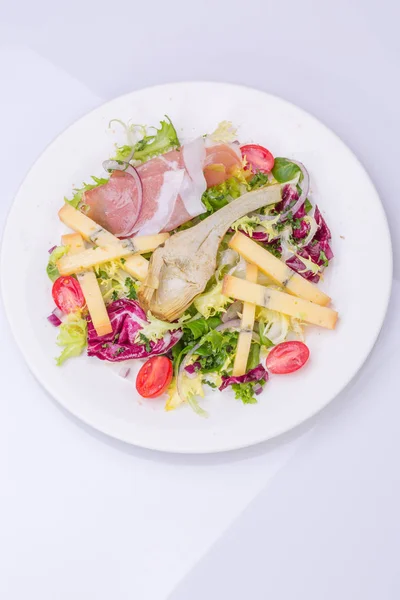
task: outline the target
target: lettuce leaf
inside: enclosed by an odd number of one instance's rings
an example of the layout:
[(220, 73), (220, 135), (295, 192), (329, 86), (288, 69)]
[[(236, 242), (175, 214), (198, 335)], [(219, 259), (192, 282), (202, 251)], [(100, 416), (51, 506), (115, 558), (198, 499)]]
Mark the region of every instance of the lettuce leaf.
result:
[(225, 206), (233, 199), (238, 198), (243, 192), (241, 183), (236, 177), (231, 177), (221, 184), (216, 186), (212, 186), (205, 191), (202, 196), (202, 202), (207, 210), (207, 212), (200, 216), (203, 219)]
[(191, 341), (196, 340), (207, 334), (210, 330), (215, 328), (221, 323), (221, 319), (217, 316), (213, 316), (208, 319), (201, 317), (194, 320), (189, 321), (183, 324), (184, 336), (184, 341)]
[(234, 357), (236, 347), (238, 338), (238, 332), (228, 331), (219, 332), (213, 329), (201, 339), (201, 346), (197, 349), (196, 354), (198, 358), (196, 360), (201, 364), (201, 373), (220, 373), (225, 372), (229, 369)]
[(180, 147), (180, 143), (175, 129), (170, 119), (166, 115), (166, 120), (160, 121), (160, 129), (154, 128), (156, 133), (151, 135), (146, 133), (146, 128), (142, 126), (143, 137), (133, 145), (131, 133), (131, 128), (140, 126), (126, 126), (123, 122), (122, 124), (125, 128), (128, 135), (128, 140), (129, 144), (117, 147), (117, 151), (114, 160), (128, 160), (133, 159), (144, 162), (154, 157)]
[(110, 261), (94, 267), (95, 273), (105, 302), (108, 303), (125, 297), (131, 300), (137, 300), (137, 291), (139, 284), (136, 280), (132, 279), (124, 270), (125, 259), (122, 258), (118, 260)]
[(295, 164), (291, 162), (286, 158), (276, 157), (274, 162), (274, 166), (272, 169), (272, 173), (274, 177), (279, 183), (283, 183), (294, 180), (297, 175), (301, 174), (301, 169)]
[(53, 283), (60, 275), (56, 263), (60, 258), (68, 252), (69, 248), (68, 246), (57, 246), (51, 253), (49, 257), (48, 263), (46, 269), (47, 274)]
[(222, 281), (215, 285), (208, 291), (196, 297), (194, 301), (194, 305), (198, 312), (207, 319), (212, 316), (225, 311), (225, 307), (231, 300), (230, 298), (222, 294)]
[(233, 126), (232, 122), (224, 120), (225, 121), (220, 122), (214, 132), (207, 137), (211, 138), (214, 142), (228, 143), (234, 142), (237, 138), (237, 128)]
[[(176, 330), (181, 329), (182, 325), (179, 323), (173, 323), (161, 320), (153, 316), (149, 310), (147, 313), (147, 319), (148, 323), (140, 330), (140, 335), (145, 337), (149, 342), (158, 340), (164, 337), (167, 332), (175, 331)], [(142, 343), (137, 337), (137, 343)]]
[(236, 383), (232, 384), (232, 388), (235, 393), (235, 397), (237, 400), (241, 400), (243, 404), (254, 404), (258, 402), (254, 394), (254, 384), (249, 382), (247, 383)]
[(57, 345), (64, 348), (59, 357), (56, 358), (56, 362), (57, 366), (61, 366), (68, 358), (79, 356), (87, 345), (87, 321), (78, 314), (74, 315), (70, 315), (67, 322), (61, 324), (59, 328), (59, 333), (57, 339)]
[(238, 229), (251, 236), (255, 230), (260, 224), (260, 219), (254, 216), (252, 217), (246, 215), (239, 219), (232, 224), (231, 227), (234, 231), (238, 231)]

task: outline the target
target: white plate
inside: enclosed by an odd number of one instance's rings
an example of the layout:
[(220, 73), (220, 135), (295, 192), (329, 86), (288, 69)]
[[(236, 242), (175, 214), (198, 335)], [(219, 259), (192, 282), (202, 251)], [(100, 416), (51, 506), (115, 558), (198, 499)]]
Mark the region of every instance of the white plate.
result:
[[(15, 199), (4, 233), (1, 267), (4, 302), (14, 335), (33, 373), (52, 396), (82, 421), (111, 436), (139, 446), (166, 451), (196, 453), (222, 451), (251, 445), (286, 432), (318, 412), (343, 389), (362, 365), (375, 342), (383, 321), (390, 293), (392, 270), (391, 242), (385, 215), (377, 193), (366, 172), (352, 153), (330, 130), (302, 110), (276, 97), (244, 87), (212, 83), (183, 83), (159, 86), (132, 93), (109, 102), (76, 122), (51, 144), (29, 172)], [(101, 162), (111, 154), (113, 141), (106, 129), (111, 118), (155, 125), (166, 113), (170, 116), (182, 138), (190, 138), (213, 130), (219, 121), (226, 119), (238, 124), (240, 141), (262, 143), (276, 155), (302, 160), (311, 175), (312, 200), (319, 205), (332, 231), (335, 258), (327, 271), (322, 287), (332, 298), (341, 318), (334, 332), (310, 328), (307, 338), (312, 357), (304, 369), (290, 376), (272, 376), (257, 405), (243, 406), (228, 393), (210, 392), (202, 404), (210, 413), (209, 419), (199, 418), (187, 407), (167, 413), (161, 401), (140, 401), (131, 382), (123, 380), (101, 361), (84, 357), (69, 361), (62, 369), (54, 365), (56, 330), (45, 319), (52, 309), (51, 284), (46, 274), (47, 249), (59, 241), (64, 230), (56, 215), (65, 195), (69, 195), (73, 185), (101, 173)]]

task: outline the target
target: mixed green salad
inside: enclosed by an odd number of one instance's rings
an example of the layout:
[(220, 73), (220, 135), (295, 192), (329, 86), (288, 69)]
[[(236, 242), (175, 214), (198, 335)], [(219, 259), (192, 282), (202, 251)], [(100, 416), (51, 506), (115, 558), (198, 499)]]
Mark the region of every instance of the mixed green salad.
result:
[[(307, 362), (310, 353), (305, 341), (305, 325), (314, 324), (333, 328), (336, 319), (326, 305), (330, 298), (315, 289), (333, 256), (330, 231), (321, 213), (309, 198), (309, 175), (301, 162), (276, 156), (259, 144), (241, 144), (233, 124), (223, 121), (212, 134), (206, 134), (194, 142), (181, 145), (173, 123), (166, 117), (156, 129), (113, 121), (112, 127), (122, 126), (126, 133), (126, 143), (116, 147), (114, 156), (107, 162), (105, 176), (94, 176), (66, 199), (59, 218), (74, 232), (64, 235), (61, 244), (50, 249), (46, 267), (56, 308), (48, 319), (58, 330), (57, 343), (62, 350), (56, 361), (58, 366), (83, 353), (101, 360), (121, 363), (120, 376), (127, 377), (133, 361), (143, 361), (136, 380), (137, 391), (145, 398), (164, 397), (166, 411), (187, 403), (199, 416), (207, 415), (200, 403), (206, 391), (232, 389), (236, 399), (245, 404), (256, 404), (271, 374), (285, 374), (298, 370)], [(158, 252), (167, 247), (175, 234), (189, 230), (196, 236), (202, 222), (217, 223), (216, 213), (226, 215), (226, 207), (238, 207), (242, 199), (246, 202), (273, 188), (279, 191), (278, 199), (231, 221), (220, 241), (213, 274), (177, 318), (162, 318), (162, 308), (154, 311), (141, 295), (144, 286), (158, 287), (151, 270)], [(237, 278), (243, 280), (243, 294), (229, 295)], [(298, 296), (305, 305), (304, 311), (292, 309)]]

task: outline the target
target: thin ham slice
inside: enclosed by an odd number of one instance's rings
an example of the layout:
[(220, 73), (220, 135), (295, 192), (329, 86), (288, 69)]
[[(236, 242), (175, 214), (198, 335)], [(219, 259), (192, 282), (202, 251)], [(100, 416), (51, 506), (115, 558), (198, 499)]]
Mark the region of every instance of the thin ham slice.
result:
[[(168, 232), (205, 211), (201, 198), (206, 188), (206, 183), (203, 172), (206, 155), (203, 138), (199, 138), (184, 145), (180, 151), (172, 151), (151, 160), (137, 168), (143, 187), (143, 207), (135, 227), (135, 231), (140, 234), (152, 234), (161, 231)], [(166, 217), (163, 223), (162, 217)]]
[(86, 214), (97, 223), (109, 231), (120, 237), (130, 236), (134, 226), (138, 218), (141, 206), (136, 180), (130, 175), (123, 171), (114, 171), (107, 183), (85, 192), (83, 198), (83, 202), (87, 207)]
[[(167, 228), (170, 220), (181, 224), (191, 218), (186, 213), (181, 216), (175, 215), (176, 206), (182, 179), (180, 176), (175, 179), (169, 177), (165, 178), (166, 173), (180, 171), (184, 169), (182, 153), (176, 149), (165, 154), (150, 160), (142, 165), (138, 166), (137, 170), (142, 182), (143, 192), (142, 209), (135, 225), (134, 231), (141, 234), (143, 230), (150, 234), (149, 230), (151, 226), (157, 225), (159, 231), (153, 231), (150, 233), (157, 233), (161, 231), (171, 231), (174, 227)], [(159, 216), (160, 202), (164, 202), (166, 197), (169, 203), (168, 210), (163, 211), (165, 218), (163, 223), (157, 218), (157, 212)], [(174, 198), (171, 188), (174, 181), (176, 186)], [(167, 193), (163, 187), (169, 188)]]
[(120, 237), (125, 237), (133, 234), (148, 235), (170, 231), (204, 212), (205, 208), (201, 200), (203, 192), (210, 186), (220, 184), (232, 175), (232, 171), (241, 164), (240, 150), (236, 149), (233, 144), (214, 144), (206, 147), (203, 138), (198, 138), (184, 145), (180, 150), (173, 150), (150, 160), (136, 168), (142, 184), (142, 205), (139, 212), (138, 192), (133, 178), (123, 171), (114, 171), (108, 183), (86, 192), (83, 199), (88, 208), (87, 215), (109, 231)]

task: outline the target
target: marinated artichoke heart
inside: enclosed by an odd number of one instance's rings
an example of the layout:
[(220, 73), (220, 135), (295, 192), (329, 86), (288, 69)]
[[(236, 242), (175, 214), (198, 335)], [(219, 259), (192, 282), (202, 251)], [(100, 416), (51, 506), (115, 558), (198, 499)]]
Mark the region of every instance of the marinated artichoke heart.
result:
[(175, 234), (168, 239), (163, 246), (158, 247), (151, 257), (148, 274), (139, 291), (139, 299), (142, 306), (146, 311), (150, 310), (152, 314), (163, 320), (173, 321), (180, 317), (193, 301), (196, 296), (203, 292), (209, 280), (215, 272), (217, 252), (222, 239), (232, 223), (245, 215), (262, 207), (280, 202), (282, 185), (271, 185), (245, 194), (230, 203), (193, 227)]

